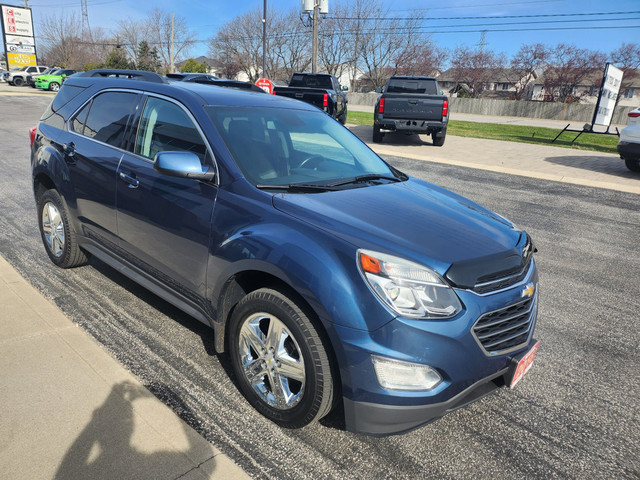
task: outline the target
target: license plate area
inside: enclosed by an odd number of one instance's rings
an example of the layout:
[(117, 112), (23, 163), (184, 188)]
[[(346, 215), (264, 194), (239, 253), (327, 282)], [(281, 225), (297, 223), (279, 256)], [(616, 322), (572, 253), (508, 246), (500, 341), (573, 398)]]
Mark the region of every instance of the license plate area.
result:
[(538, 340), (532, 348), (521, 357), (512, 359), (512, 362), (510, 380), (506, 383), (512, 390), (516, 385), (530, 369), (533, 364), (534, 360), (540, 344)]

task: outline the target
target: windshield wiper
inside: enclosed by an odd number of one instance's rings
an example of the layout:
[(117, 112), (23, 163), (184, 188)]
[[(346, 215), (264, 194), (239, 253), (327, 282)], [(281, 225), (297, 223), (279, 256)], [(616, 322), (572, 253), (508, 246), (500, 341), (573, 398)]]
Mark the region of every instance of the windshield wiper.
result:
[(379, 174), (366, 174), (364, 175), (360, 175), (352, 178), (329, 184), (328, 187), (334, 187), (363, 182), (377, 180), (388, 180), (392, 182), (398, 182), (403, 181), (399, 178), (394, 176)]
[(284, 190), (290, 192), (314, 192), (331, 191), (340, 190), (333, 185), (329, 185), (307, 184), (301, 183), (299, 184), (278, 185), (260, 184), (256, 185), (256, 188), (263, 189), (267, 189)]

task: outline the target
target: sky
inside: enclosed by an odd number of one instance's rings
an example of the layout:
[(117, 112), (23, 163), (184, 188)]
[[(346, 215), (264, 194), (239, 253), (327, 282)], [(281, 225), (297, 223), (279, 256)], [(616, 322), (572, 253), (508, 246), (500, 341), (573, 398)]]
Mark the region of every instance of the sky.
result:
[[(432, 32), (432, 39), (438, 46), (453, 49), (459, 46), (475, 46), (481, 42), (482, 33), (485, 29), (485, 48), (511, 56), (524, 44), (541, 43), (552, 45), (559, 43), (572, 43), (580, 47), (609, 53), (624, 43), (640, 43), (640, 0), (441, 0), (437, 2), (428, 0), (380, 0), (393, 16), (401, 17), (408, 16), (424, 18), (424, 31)], [(194, 45), (190, 53), (194, 57), (208, 54), (207, 41), (225, 23), (250, 10), (262, 9), (264, 0), (153, 0), (87, 0), (90, 27), (101, 27), (108, 31), (114, 28), (121, 19), (144, 19), (153, 8), (157, 7), (185, 18), (201, 42)], [(32, 8), (37, 36), (39, 20), (47, 16), (63, 13), (81, 15), (81, 0), (28, 0), (29, 7)], [(301, 0), (268, 0), (268, 7), (280, 11), (300, 8)], [(0, 0), (1, 4), (24, 7), (24, 0)], [(329, 16), (336, 1), (329, 0)], [(464, 19), (458, 17), (498, 17), (479, 19)], [(516, 18), (534, 15), (538, 17)]]

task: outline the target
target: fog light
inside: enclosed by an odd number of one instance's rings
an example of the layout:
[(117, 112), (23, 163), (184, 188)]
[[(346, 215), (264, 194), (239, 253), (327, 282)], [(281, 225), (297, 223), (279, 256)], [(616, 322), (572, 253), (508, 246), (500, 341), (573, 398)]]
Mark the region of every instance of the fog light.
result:
[(384, 388), (396, 390), (431, 390), (441, 382), (442, 378), (436, 370), (427, 365), (401, 361), (372, 355), (372, 359), (379, 384)]

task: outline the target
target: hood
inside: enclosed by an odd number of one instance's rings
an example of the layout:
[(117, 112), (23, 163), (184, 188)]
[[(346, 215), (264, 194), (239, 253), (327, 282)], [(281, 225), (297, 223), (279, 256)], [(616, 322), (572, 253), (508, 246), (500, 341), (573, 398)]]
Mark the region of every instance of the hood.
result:
[(464, 198), (421, 180), (410, 178), (409, 181), (336, 191), (306, 194), (274, 194), (273, 203), (275, 208), (285, 213), (330, 232), (359, 248), (371, 249), (392, 254), (429, 266), (443, 275), (453, 263), (488, 257), (495, 257), (501, 254), (512, 255), (521, 235), (507, 220)]
[(42, 80), (41, 81), (47, 80), (58, 79), (62, 77), (58, 75), (41, 75), (35, 78), (38, 80)]

